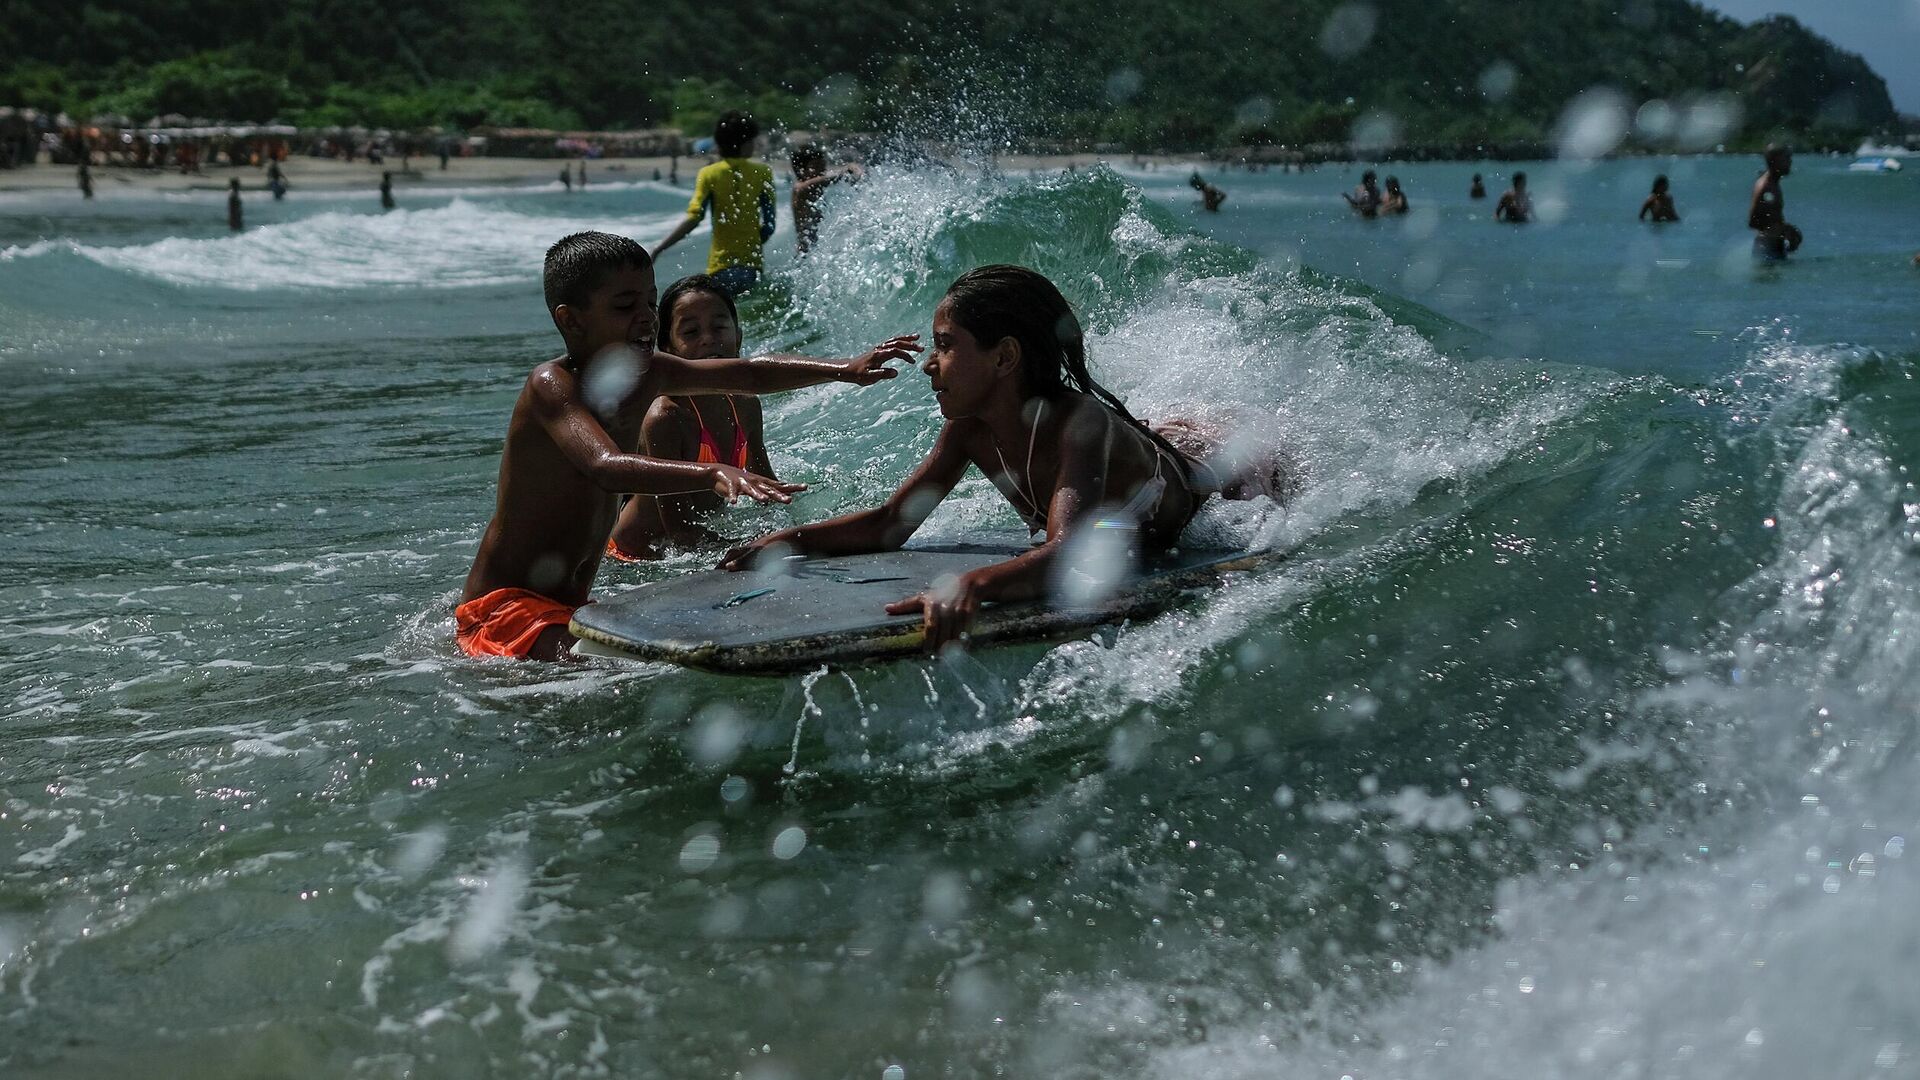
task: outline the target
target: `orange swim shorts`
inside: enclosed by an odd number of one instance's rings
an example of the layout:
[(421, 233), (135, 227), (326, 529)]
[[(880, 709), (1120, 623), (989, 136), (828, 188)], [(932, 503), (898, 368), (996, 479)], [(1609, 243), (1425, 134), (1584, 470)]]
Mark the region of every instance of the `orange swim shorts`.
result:
[(492, 591), (458, 606), (455, 611), (457, 642), (467, 656), (499, 656), (526, 658), (542, 632), (553, 626), (568, 627), (575, 608), (525, 589), (505, 588)]
[(647, 557), (630, 552), (620, 546), (616, 540), (609, 538), (605, 550), (605, 555), (622, 563), (636, 563), (650, 561)]

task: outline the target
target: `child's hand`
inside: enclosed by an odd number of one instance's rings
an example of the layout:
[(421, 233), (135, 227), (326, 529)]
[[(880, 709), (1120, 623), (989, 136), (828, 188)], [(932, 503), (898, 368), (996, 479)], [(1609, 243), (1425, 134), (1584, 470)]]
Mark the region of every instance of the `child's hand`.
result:
[(786, 532), (775, 532), (731, 548), (717, 565), (718, 569), (733, 572), (752, 570), (760, 560), (763, 553), (770, 549), (784, 549), (791, 552), (791, 547), (784, 538)]
[(919, 611), (923, 616), (924, 641), (928, 651), (936, 653), (949, 643), (962, 640), (971, 626), (979, 606), (978, 587), (971, 574), (963, 574), (949, 583), (944, 583), (915, 596), (887, 605), (884, 610), (889, 614), (910, 614)]
[(778, 481), (726, 465), (711, 465), (713, 474), (712, 491), (730, 503), (736, 503), (742, 496), (761, 503), (790, 503), (792, 494), (806, 490), (806, 485)]
[(844, 379), (862, 386), (898, 376), (897, 371), (885, 365), (895, 359), (913, 363), (918, 352), (922, 351), (918, 333), (897, 336), (877, 346), (866, 354), (848, 361), (844, 368)]

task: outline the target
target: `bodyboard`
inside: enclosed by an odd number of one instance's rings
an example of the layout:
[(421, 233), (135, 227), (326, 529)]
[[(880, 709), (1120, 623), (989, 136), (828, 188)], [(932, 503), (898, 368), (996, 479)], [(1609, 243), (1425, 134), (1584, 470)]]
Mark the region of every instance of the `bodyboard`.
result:
[[(885, 605), (922, 591), (940, 579), (1009, 559), (1030, 550), (1025, 543), (1005, 542), (930, 544), (885, 553), (837, 557), (790, 557), (751, 572), (703, 571), (649, 583), (577, 610), (570, 625), (581, 653), (660, 661), (717, 672), (767, 674), (866, 662), (923, 653), (924, 642), (921, 615), (887, 615)], [(1090, 607), (1063, 608), (1036, 601), (982, 605), (970, 634), (971, 644), (1053, 640), (1106, 624), (1158, 614), (1190, 591), (1215, 586), (1225, 574), (1253, 570), (1282, 560), (1283, 552), (1191, 550), (1172, 552), (1150, 561), (1139, 576), (1106, 602)]]

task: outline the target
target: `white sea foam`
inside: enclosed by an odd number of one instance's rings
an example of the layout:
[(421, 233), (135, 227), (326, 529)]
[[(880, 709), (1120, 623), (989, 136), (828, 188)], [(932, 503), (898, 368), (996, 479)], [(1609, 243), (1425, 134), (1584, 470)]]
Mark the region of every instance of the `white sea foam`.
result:
[(674, 216), (562, 217), (526, 214), (457, 198), (445, 206), (371, 214), (332, 211), (217, 238), (171, 237), (150, 243), (120, 247), (44, 242), (0, 253), (0, 259), (28, 259), (64, 248), (101, 265), (180, 285), (252, 291), (274, 289), (462, 288), (537, 281), (546, 247), (568, 233), (588, 229), (645, 237), (664, 231)]

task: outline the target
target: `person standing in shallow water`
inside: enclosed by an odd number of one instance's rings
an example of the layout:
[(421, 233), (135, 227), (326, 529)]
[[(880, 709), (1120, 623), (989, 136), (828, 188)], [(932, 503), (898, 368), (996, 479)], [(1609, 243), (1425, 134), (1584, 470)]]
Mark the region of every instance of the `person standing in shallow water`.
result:
[(1364, 172), (1359, 185), (1352, 193), (1343, 193), (1343, 197), (1354, 212), (1365, 218), (1375, 218), (1380, 211), (1382, 199), (1375, 171), (1369, 170)]
[(228, 223), (231, 231), (238, 232), (243, 230), (243, 211), (240, 180), (234, 177), (230, 182), (228, 205)]
[(1188, 184), (1201, 194), (1203, 209), (1212, 212), (1217, 212), (1227, 196), (1225, 192), (1217, 187), (1206, 182), (1197, 170), (1191, 176)]
[(79, 164), (77, 172), (78, 185), (84, 199), (91, 200), (94, 196), (93, 185), (89, 162), (83, 159)]
[(1651, 220), (1656, 223), (1672, 222), (1676, 223), (1680, 221), (1674, 202), (1669, 190), (1669, 181), (1666, 175), (1658, 175), (1653, 182), (1651, 192), (1639, 210), (1639, 220), (1646, 221), (1651, 214)]
[(759, 132), (758, 123), (749, 114), (736, 110), (722, 115), (716, 125), (713, 142), (722, 159), (701, 169), (696, 178), (695, 190), (684, 218), (650, 253), (655, 260), (685, 237), (711, 212), (713, 221), (707, 273), (719, 280), (735, 298), (756, 285), (764, 269), (764, 246), (776, 228), (776, 191), (772, 168), (750, 156)]
[(383, 172), (379, 189), (382, 208), (388, 210), (394, 209), (397, 205), (392, 192), (391, 172)]
[(1390, 176), (1385, 179), (1385, 192), (1380, 205), (1380, 214), (1392, 216), (1407, 214), (1410, 208), (1408, 201), (1397, 177)]
[(1754, 243), (1754, 256), (1771, 261), (1784, 260), (1788, 254), (1798, 250), (1803, 240), (1802, 232), (1784, 219), (1784, 197), (1779, 181), (1791, 173), (1792, 155), (1790, 148), (1779, 145), (1769, 145), (1764, 154), (1765, 168), (1755, 183), (1750, 201), (1748, 224), (1757, 233)]
[(1470, 199), (1478, 200), (1486, 198), (1487, 194), (1481, 174), (1475, 173), (1472, 177), (1469, 195)]
[(1527, 189), (1527, 177), (1525, 172), (1516, 172), (1513, 177), (1512, 187), (1502, 195), (1496, 206), (1493, 218), (1498, 222), (1517, 224), (1528, 223), (1531, 219), (1531, 204)]
[(857, 181), (864, 173), (858, 164), (847, 164), (829, 171), (824, 151), (816, 145), (808, 144), (794, 149), (789, 157), (793, 181), (790, 197), (795, 229), (796, 254), (806, 255), (816, 240), (823, 214), (819, 205), (829, 186), (842, 181)]

